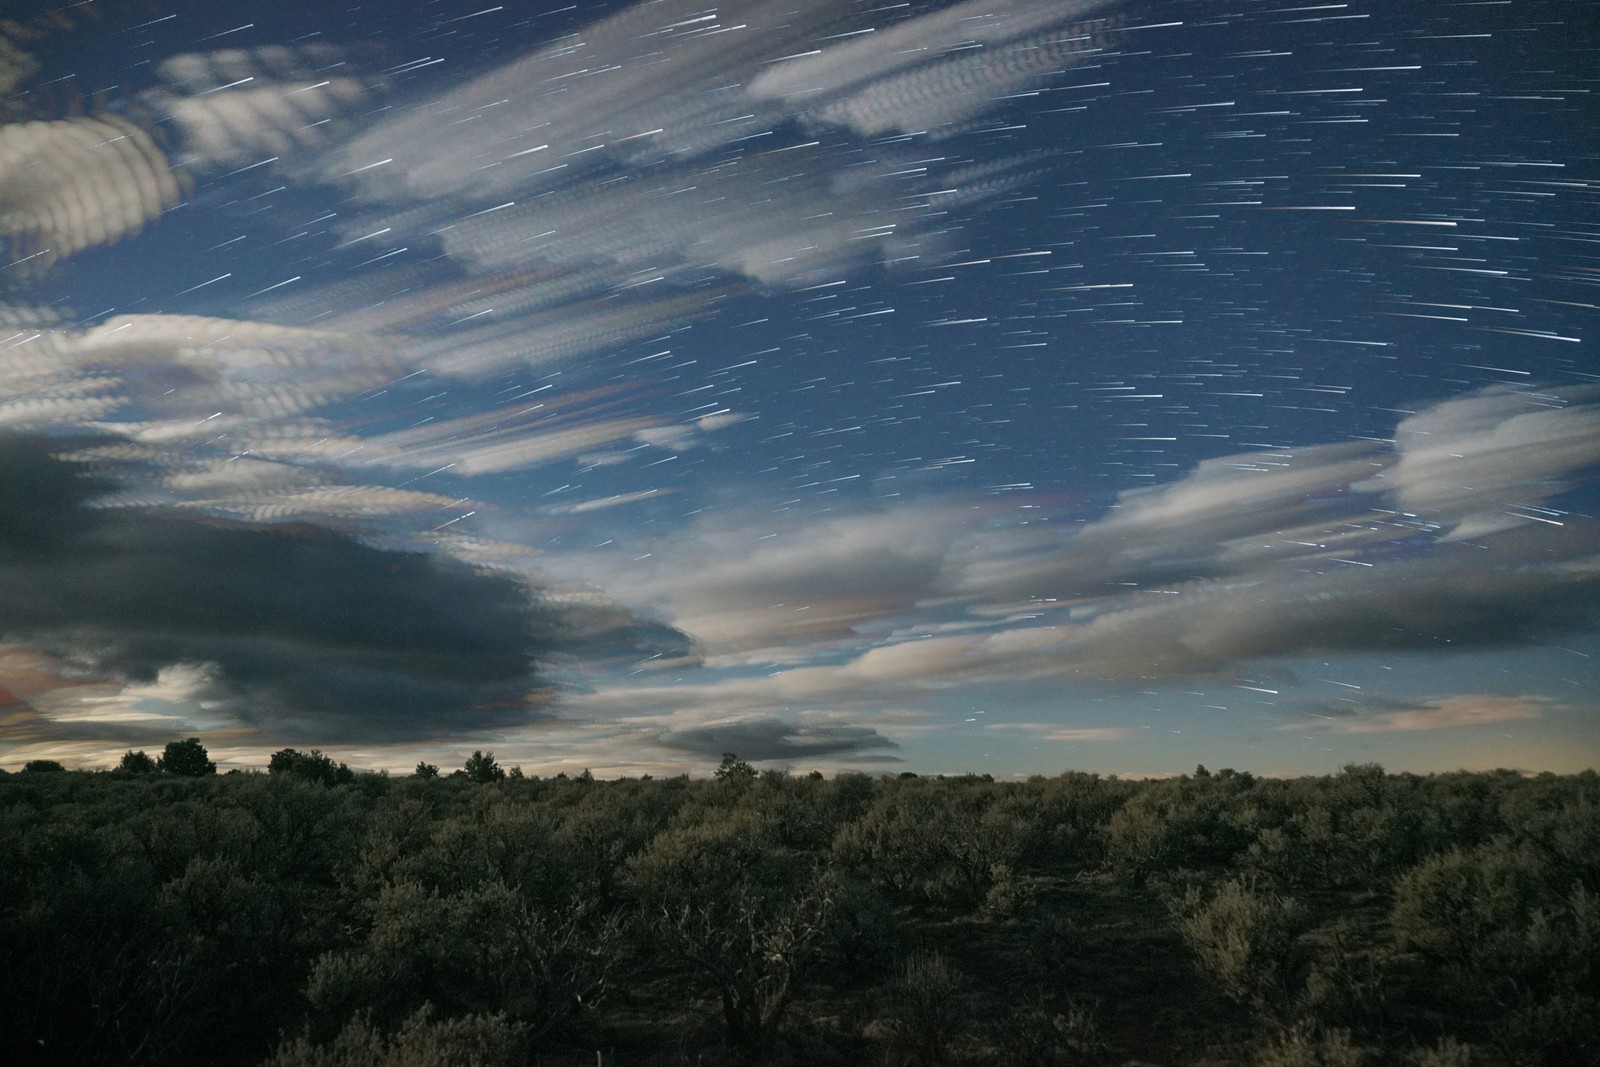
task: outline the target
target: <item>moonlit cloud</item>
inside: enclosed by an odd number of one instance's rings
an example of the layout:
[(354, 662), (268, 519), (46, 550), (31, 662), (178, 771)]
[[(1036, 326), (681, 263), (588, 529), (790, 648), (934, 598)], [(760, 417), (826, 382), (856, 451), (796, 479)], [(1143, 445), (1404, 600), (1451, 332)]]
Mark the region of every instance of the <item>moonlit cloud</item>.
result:
[(779, 98), (792, 102), (843, 98), (864, 86), (927, 64), (939, 64), (951, 52), (1008, 43), (1081, 19), (1097, 10), (1114, 6), (1110, 0), (1070, 0), (1044, 5), (1027, 0), (968, 0), (895, 23), (885, 28), (830, 43), (826, 47), (784, 59), (770, 66), (750, 83), (749, 92), (759, 98)]
[[(1547, 697), (1499, 696), (1484, 694), (1461, 694), (1419, 702), (1408, 702), (1389, 710), (1364, 711), (1359, 707), (1338, 717), (1326, 717), (1309, 728), (1333, 733), (1358, 734), (1450, 729), (1536, 719), (1554, 709)], [(1287, 724), (1280, 729), (1307, 729), (1306, 724)]]
[(659, 561), (645, 566), (610, 562), (603, 556), (574, 560), (583, 571), (605, 586), (626, 587), (633, 602), (650, 605), (695, 638), (704, 654), (730, 662), (805, 659), (809, 650), (857, 638), (865, 629), (883, 629), (886, 621), (913, 612), (922, 601), (941, 594), (941, 574), (955, 542), (965, 534), (965, 519), (955, 507), (910, 506), (813, 522), (797, 530), (746, 514), (751, 526), (721, 513), (704, 519), (686, 543), (658, 546)]
[(1104, 593), (1120, 582), (1155, 585), (1248, 572), (1275, 559), (1325, 556), (1375, 538), (1358, 521), (1374, 519), (1368, 498), (1347, 499), (1348, 486), (1383, 469), (1390, 460), (1372, 445), (1359, 442), (1272, 452), (1246, 453), (1202, 461), (1193, 472), (1172, 483), (1127, 491), (1118, 496), (1118, 507), (1084, 528), (1063, 534), (1021, 534), (1000, 540), (1001, 551), (988, 558), (976, 556), (962, 578), (974, 595), (1003, 598), (1067, 598)]
[(35, 268), (135, 233), (180, 201), (195, 172), (236, 165), (263, 165), (315, 145), (328, 135), (328, 121), (350, 111), (369, 94), (366, 85), (344, 73), (326, 73), (346, 66), (331, 48), (292, 49), (276, 47), (176, 56), (158, 66), (162, 84), (141, 94), (131, 112), (156, 116), (147, 124), (127, 115), (105, 114), (0, 126), (0, 179), (6, 190), (6, 205), (0, 212), (0, 238), (10, 238), (15, 259), (31, 259)]
[(1600, 574), (1592, 564), (1596, 531), (1590, 529), (1568, 536), (1503, 541), (1490, 559), (1473, 550), (1444, 551), (1431, 558), (1361, 566), (1334, 563), (1316, 573), (1289, 572), (1182, 588), (1178, 594), (1104, 610), (1084, 626), (1068, 630), (1078, 639), (1068, 658), (1090, 674), (1114, 676), (1214, 674), (1255, 659), (1316, 652), (1405, 651), (1508, 647), (1587, 630), (1595, 624), (1594, 597)]
[(552, 514), (579, 514), (619, 507), (651, 499), (673, 490), (649, 489), (602, 498), (589, 499), (575, 503), (548, 506), (545, 510)]
[[(1025, 88), (1041, 85), (1090, 51), (1088, 32), (1068, 32), (1069, 23), (1110, 3), (1009, 2), (998, 9), (974, 3), (907, 13), (828, 0), (803, 6), (752, 0), (713, 12), (676, 0), (634, 6), (372, 126), (325, 166), (327, 179), (353, 183), (371, 209), (346, 228), (351, 241), (366, 233), (437, 232), (451, 257), (474, 273), (609, 265), (617, 286), (665, 277), (694, 278), (707, 267), (781, 289), (831, 280), (864, 264), (917, 258), (920, 234), (944, 225), (944, 196), (977, 193), (974, 171), (935, 166), (911, 148), (834, 138), (796, 142), (782, 132), (793, 121), (844, 126), (868, 140), (892, 128), (919, 130), (974, 120)], [(984, 196), (1006, 191), (992, 182)]]
[(1570, 387), (1546, 391), (1492, 389), (1447, 401), (1403, 419), (1395, 430), (1399, 459), (1392, 469), (1355, 488), (1390, 493), (1399, 505), (1447, 528), (1448, 539), (1463, 540), (1538, 521), (1543, 504), (1569, 486), (1572, 478), (1592, 473), (1600, 458), (1600, 394), (1592, 387)]
[[(1000, 42), (885, 77), (814, 110), (814, 122), (848, 127), (861, 136), (872, 137), (895, 131), (926, 134), (935, 139), (948, 138), (991, 108), (993, 100), (1020, 94), (1047, 84), (1063, 71), (1100, 50), (1098, 27), (1063, 27), (1054, 31)], [(985, 6), (981, 1), (956, 8)]]
[(38, 259), (37, 267), (97, 245), (114, 242), (134, 233), (178, 200), (182, 190), (178, 179), (146, 130), (118, 116), (0, 125), (0, 184), (6, 189), (4, 209), (0, 209), (0, 235), (12, 239), (12, 260)]
[(327, 47), (294, 48), (271, 46), (249, 50), (232, 49), (175, 56), (159, 64), (163, 87), (146, 94), (146, 104), (162, 116), (163, 123), (178, 130), (183, 152), (198, 156), (198, 163), (210, 167), (254, 165), (296, 154), (322, 142), (330, 135), (330, 121), (350, 114), (371, 95), (370, 87), (351, 74), (353, 67), (338, 50)]
[[(672, 561), (626, 572), (633, 591), (725, 662), (779, 662), (785, 668), (760, 677), (711, 677), (673, 689), (620, 687), (582, 698), (592, 708), (716, 706), (778, 709), (822, 704), (873, 692), (888, 700), (945, 688), (1027, 679), (1098, 683), (1145, 678), (1214, 679), (1265, 660), (1297, 655), (1513, 647), (1595, 627), (1600, 535), (1591, 522), (1522, 524), (1473, 547), (1440, 536), (1440, 524), (1407, 520), (1398, 510), (1415, 483), (1372, 476), (1396, 468), (1394, 452), (1359, 442), (1210, 459), (1169, 485), (1128, 491), (1099, 518), (1054, 535), (985, 527), (958, 501), (829, 518), (798, 529), (706, 525), (690, 549), (674, 548)], [(1526, 461), (1547, 480), (1579, 473), (1590, 464), (1592, 405), (1575, 396), (1561, 420), (1539, 425), (1544, 447)], [(1451, 439), (1450, 448), (1486, 456), (1526, 409), (1493, 390), (1482, 395), (1492, 413)], [(1433, 489), (1437, 502), (1475, 508), (1479, 489), (1447, 485)], [(1461, 425), (1452, 413), (1465, 399), (1419, 412), (1416, 423)], [(847, 640), (869, 647), (841, 661), (826, 653)]]

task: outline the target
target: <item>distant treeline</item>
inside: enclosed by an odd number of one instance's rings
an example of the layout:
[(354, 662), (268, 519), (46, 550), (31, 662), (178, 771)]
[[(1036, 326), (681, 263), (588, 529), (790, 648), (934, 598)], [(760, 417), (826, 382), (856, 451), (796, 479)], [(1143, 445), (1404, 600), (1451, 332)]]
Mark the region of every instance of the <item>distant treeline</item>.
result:
[(980, 1065), (1158, 1064), (1359, 1067), (1571, 1067), (1600, 1061), (1600, 777), (1467, 773), (1419, 777), (1355, 765), (1332, 777), (1279, 780), (1226, 770), (1144, 782), (1075, 773), (1029, 779), (760, 773), (730, 754), (711, 780), (540, 778), (511, 775), (483, 752), (452, 776), (425, 765), (406, 778), (357, 773), (317, 751), (275, 753), (269, 774), (218, 774), (195, 738), (110, 772), (70, 772), (42, 764), (0, 778), (0, 1060), (9, 1064), (268, 1064), (278, 1067), (577, 1065), (795, 1064)]

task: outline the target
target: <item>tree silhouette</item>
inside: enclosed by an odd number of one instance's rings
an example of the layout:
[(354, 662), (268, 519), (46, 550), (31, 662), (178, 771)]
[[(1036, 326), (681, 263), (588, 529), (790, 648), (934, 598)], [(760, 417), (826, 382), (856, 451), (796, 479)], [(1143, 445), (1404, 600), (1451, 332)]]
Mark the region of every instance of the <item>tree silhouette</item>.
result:
[(342, 784), (354, 781), (355, 775), (345, 763), (335, 761), (314, 748), (308, 753), (302, 753), (292, 748), (285, 748), (272, 754), (269, 763), (269, 774), (288, 776), (330, 785)]
[(22, 768), (23, 772), (33, 773), (38, 772), (60, 772), (65, 770), (64, 766), (58, 761), (49, 759), (35, 759), (26, 762)]
[(216, 765), (208, 756), (206, 749), (198, 738), (192, 737), (184, 740), (168, 742), (157, 764), (160, 770), (173, 775), (183, 777), (199, 777), (216, 774)]
[(129, 774), (147, 774), (156, 772), (158, 768), (155, 760), (142, 750), (128, 750), (122, 757), (119, 763), (118, 770)]
[(714, 775), (716, 779), (726, 781), (748, 781), (757, 778), (757, 773), (750, 763), (741, 759), (734, 752), (725, 752), (718, 768)]
[(463, 769), (467, 778), (476, 783), (486, 783), (500, 780), (505, 777), (505, 772), (496, 761), (492, 751), (486, 753), (480, 750), (475, 750), (471, 757), (466, 760)]

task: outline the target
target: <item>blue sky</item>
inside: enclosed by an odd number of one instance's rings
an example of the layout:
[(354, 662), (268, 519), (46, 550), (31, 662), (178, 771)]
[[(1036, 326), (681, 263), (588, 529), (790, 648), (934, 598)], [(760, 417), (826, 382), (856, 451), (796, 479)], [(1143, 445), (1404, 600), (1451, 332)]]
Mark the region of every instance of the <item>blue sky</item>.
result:
[(193, 733), (227, 766), (260, 766), (274, 748), (319, 746), (358, 766), (450, 765), (481, 747), (533, 773), (702, 773), (725, 752), (804, 771), (1170, 774), (1204, 764), (1296, 775), (1367, 761), (1416, 772), (1493, 767), (1569, 771), (1595, 766), (1600, 367), (1594, 359), (1598, 155), (1592, 125), (1600, 40), (1566, 5), (965, 2), (891, 6), (663, 2), (633, 5), (154, 5), (140, 13), (94, 4), (51, 31), (24, 22), (0, 60), (8, 125), (0, 129), (0, 461), (0, 763), (47, 757), (89, 767)]

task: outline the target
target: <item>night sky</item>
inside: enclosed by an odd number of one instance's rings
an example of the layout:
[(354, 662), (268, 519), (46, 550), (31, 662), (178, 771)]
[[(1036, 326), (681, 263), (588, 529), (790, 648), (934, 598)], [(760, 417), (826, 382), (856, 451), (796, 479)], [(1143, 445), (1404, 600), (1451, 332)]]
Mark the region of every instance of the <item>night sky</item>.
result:
[(1327, 773), (1353, 761), (1418, 772), (1501, 767), (1569, 772), (1600, 764), (1600, 330), (1600, 19), (1562, 0), (1302, 4), (1003, 0), (880, 5), (851, 0), (608, 3), (99, 3), (13, 16), (0, 39), (0, 765), (113, 766), (123, 751), (198, 734), (224, 767), (260, 767), (277, 747), (319, 747), (358, 767), (452, 766), (480, 747), (531, 773), (702, 774), (725, 753), (800, 771), (1171, 774), (1202, 764), (1274, 774)]

